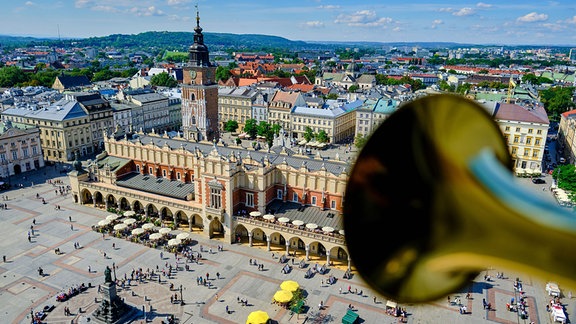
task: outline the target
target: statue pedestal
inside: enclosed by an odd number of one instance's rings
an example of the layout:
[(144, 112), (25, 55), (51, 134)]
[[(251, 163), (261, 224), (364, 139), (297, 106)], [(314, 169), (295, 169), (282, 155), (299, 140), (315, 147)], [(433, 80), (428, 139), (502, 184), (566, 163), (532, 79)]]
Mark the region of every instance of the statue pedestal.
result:
[(130, 312), (130, 308), (117, 296), (116, 285), (114, 282), (106, 282), (101, 286), (102, 294), (102, 300), (99, 307), (92, 314), (97, 322), (108, 323), (116, 323), (121, 321), (119, 320)]

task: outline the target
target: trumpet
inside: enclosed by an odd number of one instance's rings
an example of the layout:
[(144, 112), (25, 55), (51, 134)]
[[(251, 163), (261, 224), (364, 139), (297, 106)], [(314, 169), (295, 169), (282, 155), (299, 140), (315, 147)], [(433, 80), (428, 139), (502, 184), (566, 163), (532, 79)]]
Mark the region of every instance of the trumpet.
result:
[(399, 302), (429, 302), (463, 289), (483, 271), (490, 267), (497, 267), (560, 282), (565, 286), (576, 287), (576, 214), (543, 199), (516, 184), (512, 172), (513, 161), (499, 127), (484, 108), (472, 101), (456, 95), (434, 95), (415, 100), (402, 106), (380, 125), (366, 143), (353, 166), (346, 189), (344, 205), (344, 227), (350, 256), (360, 276), (381, 294)]

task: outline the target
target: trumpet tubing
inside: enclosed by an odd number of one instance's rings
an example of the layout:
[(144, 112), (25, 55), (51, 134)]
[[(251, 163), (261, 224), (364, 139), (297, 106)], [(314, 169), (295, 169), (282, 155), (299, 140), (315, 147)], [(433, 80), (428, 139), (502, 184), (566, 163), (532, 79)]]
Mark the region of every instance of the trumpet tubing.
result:
[(344, 224), (350, 256), (362, 277), (382, 294), (399, 302), (421, 302), (432, 301), (463, 288), (483, 270), (491, 265), (532, 274), (576, 287), (576, 215), (532, 195), (515, 184), (511, 171), (513, 163), (500, 129), (485, 110), (473, 101), (454, 95), (434, 95), (413, 101), (405, 105), (383, 122), (370, 138), (356, 160), (347, 185), (344, 207)]

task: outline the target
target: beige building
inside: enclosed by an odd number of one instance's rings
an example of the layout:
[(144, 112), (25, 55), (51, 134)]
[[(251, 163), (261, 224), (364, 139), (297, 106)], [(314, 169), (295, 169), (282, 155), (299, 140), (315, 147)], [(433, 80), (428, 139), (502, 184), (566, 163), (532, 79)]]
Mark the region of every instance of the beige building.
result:
[(576, 162), (576, 110), (572, 110), (561, 114), (561, 119), (559, 124), (558, 135), (558, 143), (560, 147), (562, 153), (562, 157), (566, 158), (567, 162), (572, 164)]
[(36, 170), (44, 166), (44, 160), (42, 155), (42, 151), (40, 143), (40, 130), (35, 127), (26, 126), (19, 127), (8, 121), (0, 123), (0, 175), (5, 181), (9, 180), (9, 176), (33, 170)]
[(503, 133), (514, 163), (513, 165), (515, 174), (521, 176), (535, 174), (540, 176), (543, 167), (542, 163), (545, 148), (548, 129), (550, 123), (543, 106), (539, 105), (520, 106), (516, 104), (500, 103), (496, 103), (493, 110), (492, 115), (500, 127)]
[(293, 108), (298, 106), (302, 107), (306, 106), (306, 103), (300, 92), (292, 92), (294, 91), (286, 92), (278, 89), (271, 99), (268, 108), (268, 123), (280, 125), (287, 133), (291, 133), (291, 112)]
[(2, 120), (5, 122), (9, 121), (15, 124), (21, 124), (38, 128), (40, 132), (40, 143), (44, 155), (44, 159), (50, 161), (69, 161), (74, 159), (75, 152), (81, 156), (94, 153), (93, 139), (92, 134), (96, 130), (96, 126), (92, 127), (88, 113), (74, 97), (70, 95), (66, 95), (63, 99), (45, 108), (34, 110), (23, 108), (13, 108), (5, 110), (2, 114)]
[(258, 92), (252, 89), (247, 87), (230, 88), (232, 87), (220, 87), (218, 91), (218, 101), (219, 121), (221, 129), (223, 130), (225, 124), (232, 119), (238, 123), (238, 131), (242, 131), (247, 120), (252, 118), (253, 105), (256, 99)]
[[(350, 265), (343, 235), (338, 232), (342, 230), (342, 207), (349, 165), (341, 161), (316, 159), (298, 155), (289, 155), (285, 152), (263, 152), (178, 139), (169, 139), (158, 136), (142, 136), (134, 141), (106, 139), (106, 153), (101, 154), (86, 170), (70, 172), (70, 177), (73, 197), (76, 203), (112, 210), (132, 210), (144, 217), (157, 218), (166, 225), (231, 242), (241, 242), (250, 246), (261, 245), (293, 251), (307, 258), (313, 255), (326, 258), (326, 262), (339, 262)], [(263, 219), (263, 214), (274, 214), (271, 220)], [(291, 224), (296, 220), (302, 221), (301, 225)], [(315, 224), (306, 228), (305, 224)]]
[(356, 124), (355, 137), (360, 135), (366, 137), (370, 136), (382, 122), (398, 109), (399, 102), (395, 100), (386, 98), (381, 98), (377, 100), (367, 99), (356, 111)]

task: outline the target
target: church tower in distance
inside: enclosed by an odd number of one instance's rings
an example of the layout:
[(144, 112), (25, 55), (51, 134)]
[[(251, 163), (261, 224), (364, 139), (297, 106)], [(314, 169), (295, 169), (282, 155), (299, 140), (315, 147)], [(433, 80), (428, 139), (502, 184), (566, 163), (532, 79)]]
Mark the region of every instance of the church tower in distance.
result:
[(199, 141), (204, 140), (211, 141), (218, 137), (218, 87), (215, 81), (215, 75), (216, 67), (209, 62), (209, 50), (204, 43), (202, 29), (199, 23), (200, 19), (198, 11), (196, 16), (197, 26), (195, 27), (194, 42), (189, 48), (189, 59), (184, 69), (182, 92), (182, 129), (184, 138), (190, 140)]

